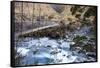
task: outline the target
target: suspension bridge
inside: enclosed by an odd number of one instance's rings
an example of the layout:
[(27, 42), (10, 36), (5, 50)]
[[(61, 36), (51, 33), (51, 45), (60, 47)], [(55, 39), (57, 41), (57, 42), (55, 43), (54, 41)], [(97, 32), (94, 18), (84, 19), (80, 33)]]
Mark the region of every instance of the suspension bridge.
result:
[[(33, 27), (30, 28), (30, 29), (26, 29), (27, 30), (23, 29), (23, 30), (21, 30), (21, 32), (19, 31), (15, 33), (15, 37), (24, 36), (24, 35), (30, 34), (39, 31), (39, 30), (43, 30), (48, 28), (59, 27), (60, 25), (59, 23), (56, 22), (53, 22), (52, 21), (50, 22), (50, 21), (45, 23), (45, 22), (41, 24), (40, 23), (36, 23), (40, 25), (36, 27), (35, 24), (30, 24), (31, 27), (33, 25)], [(24, 27), (24, 28), (27, 28), (29, 25)], [(35, 25), (35, 28), (34, 28)], [(44, 24), (45, 24), (45, 25)]]
[[(15, 21), (15, 28), (16, 26), (15, 31), (15, 37), (17, 37), (29, 34), (33, 33), (37, 31), (42, 30), (49, 28), (57, 27), (60, 26), (58, 19), (55, 23), (55, 21), (50, 21), (52, 20), (47, 21), (46, 18), (43, 22), (41, 19), (41, 13), (43, 9), (42, 10), (41, 5), (38, 5), (37, 9), (38, 7), (39, 9), (38, 16), (40, 21), (34, 21), (33, 19), (35, 18), (33, 17), (35, 13), (36, 5), (34, 4), (31, 6), (28, 5), (30, 4), (26, 4), (26, 6), (25, 6), (23, 2), (22, 5), (21, 3), (19, 8), (20, 8), (22, 9), (18, 12), (19, 13), (15, 12), (16, 17), (17, 15), (20, 16), (16, 18), (18, 18), (18, 20), (19, 20), (21, 21), (16, 23), (20, 24), (18, 25), (17, 26)], [(65, 6), (54, 5), (50, 5), (52, 9), (53, 7), (54, 11), (59, 12), (57, 13), (61, 15), (61, 13), (65, 10)], [(22, 20), (30, 20), (31, 21), (31, 18), (28, 19), (27, 16), (28, 18), (27, 13), (25, 17), (25, 14), (24, 9), (22, 8), (26, 7), (27, 9), (28, 11), (27, 11), (30, 16), (32, 16), (32, 21), (33, 22), (27, 22)], [(31, 8), (33, 13), (31, 14), (29, 11), (30, 6), (31, 7), (33, 8)], [(18, 8), (18, 7), (16, 8), (17, 10)], [(21, 18), (20, 20), (19, 18), (20, 17)], [(16, 31), (17, 28), (18, 31)]]

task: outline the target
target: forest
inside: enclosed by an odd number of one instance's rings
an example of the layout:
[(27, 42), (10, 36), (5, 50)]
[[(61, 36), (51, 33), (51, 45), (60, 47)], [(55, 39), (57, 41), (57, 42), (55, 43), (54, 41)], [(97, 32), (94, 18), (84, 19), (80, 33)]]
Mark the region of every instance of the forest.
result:
[(97, 26), (97, 8), (96, 6), (78, 5), (72, 5), (54, 4), (50, 4), (46, 3), (46, 4), (39, 3), (15, 2), (14, 5), (15, 9), (14, 10), (14, 22), (12, 23), (15, 23), (15, 37), (14, 41), (15, 45), (14, 44), (15, 60), (15, 66), (36, 65), (54, 64), (69, 63), (76, 63), (89, 62), (93, 62), (97, 61), (97, 32), (96, 34)]

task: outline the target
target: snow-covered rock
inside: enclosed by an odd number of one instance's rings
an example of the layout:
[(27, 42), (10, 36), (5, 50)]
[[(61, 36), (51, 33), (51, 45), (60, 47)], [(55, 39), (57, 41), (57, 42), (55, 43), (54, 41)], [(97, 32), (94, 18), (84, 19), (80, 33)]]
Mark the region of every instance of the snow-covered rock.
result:
[(61, 45), (62, 48), (70, 48), (70, 42), (63, 42)]
[(30, 50), (25, 48), (20, 47), (18, 48), (17, 49), (17, 53), (21, 54), (22, 56), (26, 56)]
[[(22, 41), (16, 43), (16, 47), (14, 48), (17, 50), (17, 54), (18, 52), (21, 56), (25, 56), (24, 59), (20, 60), (22, 61), (20, 62), (25, 61), (24, 64), (27, 64), (28, 61), (30, 65), (34, 63), (32, 62), (36, 62), (37, 61), (33, 60), (34, 57), (39, 61), (38, 64), (42, 64), (42, 61), (40, 60), (42, 57), (42, 60), (46, 60), (45, 62), (43, 62), (43, 64), (47, 64), (48, 63), (47, 61), (46, 63), (47, 59), (47, 58), (52, 59), (52, 62), (49, 62), (50, 63), (48, 64), (61, 63), (66, 63), (79, 62), (90, 61), (94, 61), (95, 59), (90, 57), (90, 59), (87, 59), (84, 53), (80, 54), (78, 52), (79, 50), (83, 50), (78, 47), (76, 49), (78, 50), (74, 51), (71, 51), (70, 49), (70, 45), (72, 45), (76, 43), (71, 40), (74, 38), (69, 38), (68, 36), (68, 39), (64, 38), (65, 39), (51, 39), (47, 37), (43, 37), (41, 38), (37, 38), (29, 39), (29, 42), (27, 39), (29, 38), (25, 39), (28, 41), (24, 41), (20, 40)], [(78, 33), (75, 35), (79, 34), (81, 33)], [(82, 36), (82, 33), (81, 34)], [(35, 52), (37, 53), (34, 53)]]

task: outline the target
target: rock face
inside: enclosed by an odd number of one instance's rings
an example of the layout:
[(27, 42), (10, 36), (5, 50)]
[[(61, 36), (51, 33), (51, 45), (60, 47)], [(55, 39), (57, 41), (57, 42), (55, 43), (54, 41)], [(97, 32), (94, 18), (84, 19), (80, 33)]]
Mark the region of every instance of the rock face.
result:
[(27, 29), (25, 28), (30, 29), (32, 28), (32, 30), (34, 26), (35, 28), (34, 24), (35, 25), (39, 22), (38, 26), (39, 25), (44, 24), (43, 22), (47, 22), (51, 23), (53, 21), (60, 24), (62, 27), (60, 28), (64, 29), (65, 26), (66, 28), (66, 25), (69, 30), (80, 29), (81, 26), (85, 24), (91, 25), (92, 23), (92, 25), (95, 24), (96, 14), (96, 7), (92, 6), (85, 6), (69, 5), (65, 5), (49, 4), (33, 3), (17, 2), (15, 4), (15, 23), (16, 31), (22, 31)]
[[(32, 3), (28, 3), (16, 2), (15, 5), (15, 21), (19, 22), (23, 21), (27, 22), (31, 22), (35, 19), (36, 21), (37, 19), (40, 20), (38, 19), (46, 20), (59, 21), (64, 20), (68, 22), (66, 23), (71, 22), (78, 22), (76, 21), (81, 19), (82, 21), (85, 17), (85, 19), (93, 21), (94, 19), (94, 17), (96, 13), (96, 8), (91, 6), (82, 6), (68, 5), (63, 5), (49, 4)], [(92, 14), (89, 14), (90, 13)]]

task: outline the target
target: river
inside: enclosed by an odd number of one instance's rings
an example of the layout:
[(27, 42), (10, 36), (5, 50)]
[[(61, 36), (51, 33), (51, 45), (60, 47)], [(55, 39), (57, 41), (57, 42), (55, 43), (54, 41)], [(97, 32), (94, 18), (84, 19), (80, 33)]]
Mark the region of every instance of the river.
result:
[[(86, 26), (84, 27), (77, 31), (77, 30), (71, 33), (70, 36), (72, 33), (72, 37), (69, 37), (67, 33), (66, 37), (68, 38), (51, 39), (53, 38), (45, 37), (38, 37), (40, 38), (32, 37), (31, 38), (29, 37), (23, 38), (25, 39), (20, 38), (19, 41), (15, 42), (16, 43), (15, 48), (15, 49), (17, 53), (15, 57), (19, 59), (19, 64), (18, 64), (19, 66), (30, 65), (38, 65), (53, 64), (66, 63), (81, 62), (92, 61), (96, 61), (96, 59), (92, 57), (88, 58), (86, 54), (82, 52), (78, 53), (77, 51), (71, 50), (71, 46), (69, 45), (73, 45), (76, 43), (72, 40), (74, 36), (78, 35), (82, 36), (80, 35), (88, 36), (92, 34), (90, 31), (90, 27), (86, 27)], [(20, 57), (20, 58), (17, 57), (21, 56)]]

